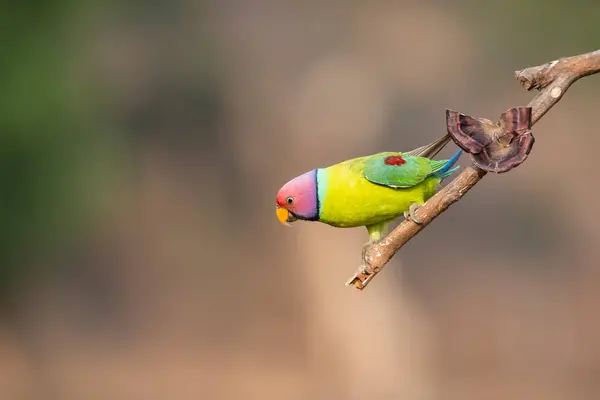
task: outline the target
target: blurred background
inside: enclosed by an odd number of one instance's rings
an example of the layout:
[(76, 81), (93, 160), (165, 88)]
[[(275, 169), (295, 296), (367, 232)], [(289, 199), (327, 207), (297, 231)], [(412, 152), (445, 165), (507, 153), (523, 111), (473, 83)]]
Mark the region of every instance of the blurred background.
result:
[[(600, 248), (600, 219), (592, 203), (599, 195), (596, 156), (600, 76), (583, 79), (534, 129), (537, 141), (527, 163), (508, 174), (490, 176), (405, 247), (363, 293), (343, 286), (359, 264), (366, 231), (298, 222), (288, 230), (275, 219), (275, 194), (283, 183), (307, 170), (378, 151), (411, 150), (445, 134), (445, 107), (495, 120), (506, 108), (527, 104), (533, 95), (518, 86), (512, 71), (599, 48), (600, 9), (594, 1), (541, 0), (496, 2), (454, 1), (299, 1), (283, 3), (233, 0), (178, 0), (122, 1), (28, 0), (0, 5), (0, 391), (2, 399), (441, 399), (598, 399), (600, 395)], [(454, 153), (452, 144), (440, 156)]]

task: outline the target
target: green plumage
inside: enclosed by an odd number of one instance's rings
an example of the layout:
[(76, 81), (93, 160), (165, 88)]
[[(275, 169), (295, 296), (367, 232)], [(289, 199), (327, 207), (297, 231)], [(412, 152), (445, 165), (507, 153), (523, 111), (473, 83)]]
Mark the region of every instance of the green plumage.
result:
[[(429, 176), (438, 171), (445, 165), (448, 160), (435, 161), (424, 157), (405, 155), (401, 153), (385, 152), (366, 157), (364, 163), (364, 170), (363, 174), (365, 178), (374, 183), (389, 186), (395, 188), (408, 188), (419, 184)], [(384, 162), (389, 157), (400, 157), (406, 164), (396, 165), (389, 165)]]
[(436, 192), (439, 183), (456, 169), (449, 169), (449, 160), (435, 160), (406, 153), (385, 152), (369, 156), (356, 158), (317, 171), (318, 195), (320, 206), (319, 221), (338, 227), (346, 227), (367, 226), (371, 241), (377, 240), (387, 233), (387, 228), (390, 222), (407, 212), (412, 204), (421, 205)]

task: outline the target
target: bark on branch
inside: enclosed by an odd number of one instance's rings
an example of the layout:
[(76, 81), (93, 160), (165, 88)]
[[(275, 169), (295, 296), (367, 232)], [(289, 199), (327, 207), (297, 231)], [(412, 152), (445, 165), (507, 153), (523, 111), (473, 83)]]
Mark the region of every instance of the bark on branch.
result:
[[(452, 181), (426, 202), (415, 214), (423, 223), (419, 225), (409, 219), (405, 220), (382, 240), (367, 250), (365, 257), (365, 263), (347, 283), (361, 290), (365, 288), (369, 283), (385, 266), (402, 246), (415, 236), (431, 222), (452, 205), (459, 200), (480, 180), (488, 173), (476, 166), (472, 165), (465, 169)], [(527, 91), (538, 90), (538, 94), (528, 105), (532, 110), (532, 124), (536, 123), (559, 101), (571, 85), (576, 81), (586, 76), (600, 72), (600, 50), (588, 53), (559, 59), (539, 66), (531, 67), (515, 72), (515, 77)]]

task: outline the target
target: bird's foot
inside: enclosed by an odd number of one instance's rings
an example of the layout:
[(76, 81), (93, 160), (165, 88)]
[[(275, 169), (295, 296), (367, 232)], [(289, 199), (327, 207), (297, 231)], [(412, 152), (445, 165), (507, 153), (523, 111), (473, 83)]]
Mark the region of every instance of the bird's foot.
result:
[(371, 247), (372, 247), (378, 243), (379, 243), (379, 240), (371, 240), (369, 241), (363, 245), (362, 255), (363, 269), (367, 267), (364, 266), (368, 263), (367, 257), (367, 253)]
[(378, 242), (379, 241), (373, 240), (371, 240), (363, 245), (362, 250), (362, 259), (364, 264), (366, 261), (366, 256), (368, 251), (371, 247), (372, 246)]
[(365, 274), (363, 275), (368, 275), (370, 274), (368, 270), (367, 269), (367, 265), (366, 267), (365, 263), (362, 263), (360, 267), (360, 273)]
[(415, 203), (410, 205), (409, 210), (404, 212), (404, 215), (405, 219), (409, 219), (409, 218), (415, 223), (419, 225), (421, 225), (423, 222), (420, 218), (416, 216), (416, 212), (421, 206), (422, 205), (418, 204)]

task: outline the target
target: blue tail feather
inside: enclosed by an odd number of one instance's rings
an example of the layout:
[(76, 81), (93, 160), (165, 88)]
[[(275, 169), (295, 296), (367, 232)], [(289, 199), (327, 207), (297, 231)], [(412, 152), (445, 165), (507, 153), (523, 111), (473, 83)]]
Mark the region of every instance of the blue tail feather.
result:
[(463, 150), (460, 149), (447, 161), (441, 169), (432, 174), (434, 176), (443, 179), (449, 176), (459, 168), (459, 166), (452, 168), (458, 160), (462, 154)]

